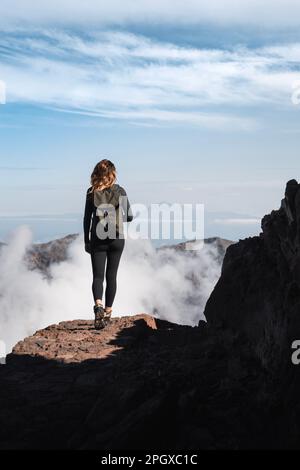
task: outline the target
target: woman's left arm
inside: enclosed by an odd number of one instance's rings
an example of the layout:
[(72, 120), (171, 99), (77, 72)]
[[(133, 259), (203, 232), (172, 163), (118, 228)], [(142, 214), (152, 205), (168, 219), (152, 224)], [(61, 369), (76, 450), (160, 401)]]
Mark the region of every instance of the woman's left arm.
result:
[(90, 189), (90, 187), (87, 191), (86, 198), (84, 214), (83, 221), (84, 238), (85, 248), (86, 252), (90, 252), (90, 231), (91, 219), (94, 207), (93, 203), (92, 194), (93, 193), (89, 193)]

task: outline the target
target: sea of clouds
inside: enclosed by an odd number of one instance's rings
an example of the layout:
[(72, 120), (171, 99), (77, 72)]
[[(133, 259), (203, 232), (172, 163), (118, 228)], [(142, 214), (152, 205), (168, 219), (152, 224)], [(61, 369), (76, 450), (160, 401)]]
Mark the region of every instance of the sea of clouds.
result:
[[(51, 280), (37, 270), (29, 270), (24, 261), (24, 254), (31, 245), (33, 236), (29, 226), (24, 225), (17, 228), (13, 233), (8, 244), (2, 247), (0, 254), (0, 342), (2, 350), (0, 356), (11, 351), (16, 342), (42, 328), (54, 323), (66, 320), (93, 318), (93, 301), (91, 288), (92, 276), (90, 255), (84, 251), (82, 234), (68, 247), (68, 259), (60, 263), (50, 265)], [(169, 248), (162, 250), (155, 249), (150, 240), (133, 240), (127, 239), (118, 274), (118, 290), (114, 305), (114, 316), (132, 315), (144, 312), (156, 315), (163, 319), (182, 324), (195, 325), (200, 319), (204, 319), (203, 313), (205, 304), (220, 274), (221, 266), (216, 247), (210, 244), (198, 251), (179, 251)]]

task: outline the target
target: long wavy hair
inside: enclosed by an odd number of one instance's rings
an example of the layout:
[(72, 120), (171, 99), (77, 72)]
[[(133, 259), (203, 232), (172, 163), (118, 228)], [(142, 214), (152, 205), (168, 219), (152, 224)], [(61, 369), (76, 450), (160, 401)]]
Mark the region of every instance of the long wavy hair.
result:
[(104, 159), (97, 163), (91, 175), (91, 180), (90, 178), (92, 189), (91, 187), (91, 192), (97, 190), (102, 190), (106, 188), (110, 187), (115, 183), (117, 175), (116, 174), (116, 170), (115, 166), (109, 159)]

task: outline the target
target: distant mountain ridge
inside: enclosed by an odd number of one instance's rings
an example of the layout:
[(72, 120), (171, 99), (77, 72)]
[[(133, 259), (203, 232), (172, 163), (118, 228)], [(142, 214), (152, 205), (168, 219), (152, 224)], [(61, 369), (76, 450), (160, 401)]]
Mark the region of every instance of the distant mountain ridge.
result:
[[(25, 255), (25, 261), (27, 266), (31, 270), (37, 269), (49, 277), (49, 268), (52, 263), (59, 263), (67, 260), (68, 256), (67, 251), (70, 245), (80, 234), (68, 234), (67, 236), (44, 243), (34, 243), (27, 251)], [(212, 237), (204, 240), (205, 245), (213, 245), (216, 247), (219, 259), (221, 264), (224, 257), (226, 250), (233, 242), (228, 240), (217, 237)], [(187, 243), (197, 243), (193, 241), (169, 245), (164, 245), (156, 249), (161, 250), (170, 249), (178, 251), (185, 251)], [(0, 241), (0, 247), (7, 245)], [(191, 253), (195, 253), (192, 250)]]

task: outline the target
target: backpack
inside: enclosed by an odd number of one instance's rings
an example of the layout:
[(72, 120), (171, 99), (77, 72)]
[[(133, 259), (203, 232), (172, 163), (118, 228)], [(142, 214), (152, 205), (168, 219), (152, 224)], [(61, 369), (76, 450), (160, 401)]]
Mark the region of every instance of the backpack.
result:
[(94, 190), (94, 204), (96, 207), (96, 216), (98, 219), (96, 230), (97, 236), (100, 238), (115, 238), (121, 233), (123, 233), (123, 216), (122, 211), (119, 204), (119, 198), (120, 196), (119, 191), (112, 187), (101, 190)]

